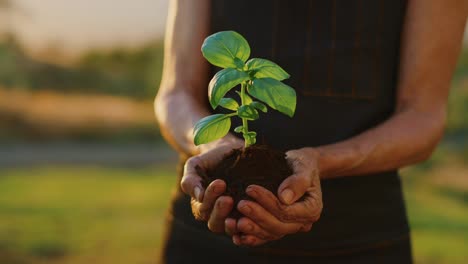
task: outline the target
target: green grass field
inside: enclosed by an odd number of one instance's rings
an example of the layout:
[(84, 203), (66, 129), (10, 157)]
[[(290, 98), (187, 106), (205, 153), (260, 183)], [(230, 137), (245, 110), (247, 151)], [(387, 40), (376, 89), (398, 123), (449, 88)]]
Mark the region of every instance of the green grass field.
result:
[[(14, 169), (0, 169), (0, 264), (38, 263), (98, 263), (102, 264), (155, 263), (161, 243), (165, 211), (175, 183), (175, 170), (173, 164), (161, 167), (137, 168), (79, 167), (70, 166), (62, 167), (37, 167)], [(440, 173), (428, 172), (423, 169), (417, 168), (404, 171), (405, 191), (413, 234), (413, 245), (417, 263), (468, 263), (468, 193), (462, 184), (450, 185), (440, 181), (438, 176), (444, 169)], [(460, 168), (455, 170), (458, 176), (467, 175), (468, 169)]]

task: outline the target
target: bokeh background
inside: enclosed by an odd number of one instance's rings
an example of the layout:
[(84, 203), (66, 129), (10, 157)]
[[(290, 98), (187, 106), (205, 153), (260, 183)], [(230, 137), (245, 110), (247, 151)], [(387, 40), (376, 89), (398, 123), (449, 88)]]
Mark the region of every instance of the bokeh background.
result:
[[(0, 0), (0, 264), (48, 263), (154, 263), (159, 253), (165, 213), (175, 183), (175, 163), (178, 156), (163, 142), (154, 119), (152, 101), (156, 93), (161, 76), (164, 26), (167, 13), (168, 0), (80, 0)], [(449, 121), (445, 137), (430, 160), (402, 171), (407, 205), (411, 226), (416, 263), (468, 263), (468, 47), (465, 43), (453, 80), (449, 109)]]

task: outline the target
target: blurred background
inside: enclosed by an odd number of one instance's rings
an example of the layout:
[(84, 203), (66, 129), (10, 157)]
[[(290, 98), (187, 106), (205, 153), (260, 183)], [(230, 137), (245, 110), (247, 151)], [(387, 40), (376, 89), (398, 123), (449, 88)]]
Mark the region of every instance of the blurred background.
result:
[[(33, 263), (153, 263), (159, 253), (165, 213), (175, 182), (176, 154), (163, 142), (154, 119), (152, 102), (161, 76), (164, 26), (167, 12), (168, 0), (80, 0), (0, 0), (0, 263), (12, 264)], [(468, 46), (466, 42), (452, 84), (449, 109), (449, 124), (443, 141), (429, 161), (402, 171), (407, 204), (413, 235), (413, 243), (416, 263), (468, 263)]]

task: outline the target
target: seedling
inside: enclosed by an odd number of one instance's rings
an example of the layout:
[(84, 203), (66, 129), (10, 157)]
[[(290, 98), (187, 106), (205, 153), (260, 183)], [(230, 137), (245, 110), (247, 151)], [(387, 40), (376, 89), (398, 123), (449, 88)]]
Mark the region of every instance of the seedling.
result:
[[(266, 113), (268, 109), (266, 105), (292, 118), (296, 107), (296, 94), (294, 89), (281, 82), (291, 76), (274, 62), (265, 59), (255, 58), (248, 60), (251, 51), (248, 43), (244, 37), (235, 31), (221, 31), (206, 38), (201, 49), (203, 55), (210, 63), (223, 69), (215, 74), (209, 84), (209, 103), (214, 110), (219, 106), (234, 112), (226, 114), (216, 114), (205, 117), (198, 121), (194, 129), (194, 141), (195, 145), (205, 144), (223, 137), (230, 131), (232, 117), (236, 116), (242, 119), (242, 125), (235, 128), (234, 132), (243, 134), (246, 148), (251, 145), (256, 143), (256, 131), (249, 131), (248, 122), (259, 118), (259, 111)], [(227, 92), (240, 85), (240, 91), (236, 91), (240, 98), (240, 103), (232, 98), (224, 98)]]

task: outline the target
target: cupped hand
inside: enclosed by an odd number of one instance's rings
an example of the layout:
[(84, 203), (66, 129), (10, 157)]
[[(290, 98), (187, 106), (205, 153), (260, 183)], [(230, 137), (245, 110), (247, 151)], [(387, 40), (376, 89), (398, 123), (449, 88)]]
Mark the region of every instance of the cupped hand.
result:
[(305, 148), (304, 149), (292, 150), (286, 153), (288, 160), (293, 168), (293, 175), (284, 180), (278, 189), (278, 195), (279, 199), (270, 191), (258, 185), (251, 185), (246, 189), (246, 193), (256, 201), (241, 200), (237, 206), (238, 210), (245, 216), (236, 221), (236, 220), (229, 218), (225, 220), (225, 232), (232, 236), (233, 241), (236, 245), (257, 246), (265, 243), (269, 241), (278, 240), (286, 235), (301, 232), (309, 232), (314, 222), (319, 219), (323, 206), (317, 161), (318, 154), (313, 149)]
[(205, 173), (207, 169), (212, 168), (218, 164), (225, 155), (235, 148), (243, 147), (244, 143), (243, 141), (234, 137), (227, 137), (212, 143), (207, 144), (201, 148), (201, 153), (188, 159), (185, 164), (182, 178), (180, 183), (183, 192), (191, 196), (191, 206), (194, 217), (198, 220), (203, 221), (207, 221), (208, 227), (212, 232), (219, 233), (224, 232), (225, 228), (224, 224), (226, 219), (233, 207), (233, 199), (228, 196), (222, 196), (226, 189), (226, 183), (219, 179), (210, 183), (205, 190), (202, 185), (201, 173)]

